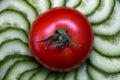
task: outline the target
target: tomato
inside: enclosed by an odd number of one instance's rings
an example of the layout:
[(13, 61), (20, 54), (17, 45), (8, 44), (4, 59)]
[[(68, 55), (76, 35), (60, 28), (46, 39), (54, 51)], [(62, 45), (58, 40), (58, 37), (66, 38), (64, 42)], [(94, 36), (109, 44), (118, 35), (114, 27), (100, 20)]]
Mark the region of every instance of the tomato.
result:
[(42, 14), (36, 19), (32, 25), (29, 36), (29, 42), (30, 48), (33, 54), (37, 60), (39, 62), (44, 66), (52, 70), (59, 71), (67, 71), (75, 68), (79, 66), (88, 58), (93, 47), (94, 36), (93, 31), (90, 24), (84, 15), (77, 11), (73, 9), (65, 7), (56, 7)]

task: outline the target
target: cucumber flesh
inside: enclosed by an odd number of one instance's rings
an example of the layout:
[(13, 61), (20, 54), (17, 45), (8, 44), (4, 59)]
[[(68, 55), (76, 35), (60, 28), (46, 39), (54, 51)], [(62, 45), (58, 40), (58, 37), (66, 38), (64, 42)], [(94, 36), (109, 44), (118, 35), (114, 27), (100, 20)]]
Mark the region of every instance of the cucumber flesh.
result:
[(10, 67), (6, 75), (3, 80), (18, 80), (18, 79), (20, 75), (21, 74), (26, 71), (29, 70), (36, 68), (39, 66), (35, 61), (29, 60), (21, 60), (23, 61), (18, 61)]
[(89, 0), (82, 0), (81, 4), (75, 8), (77, 10), (81, 12), (85, 15), (88, 16), (94, 13), (99, 6), (100, 6), (101, 0), (91, 0), (93, 1)]
[(50, 71), (44, 68), (40, 68), (42, 69), (39, 69), (36, 73), (31, 76), (30, 80), (45, 80), (47, 76)]
[(45, 80), (56, 80), (57, 74), (54, 72), (50, 72), (46, 78)]
[(91, 64), (102, 71), (106, 72), (107, 73), (115, 73), (120, 72), (120, 58), (114, 58), (106, 57), (102, 55), (101, 55), (97, 52), (95, 50), (91, 52), (93, 53), (91, 54), (89, 60)]
[(28, 45), (22, 42), (22, 41), (18, 39), (14, 39), (12, 40), (4, 41), (0, 46), (0, 60), (4, 59), (6, 56), (16, 53), (19, 54), (32, 56), (30, 51)]
[(112, 74), (108, 74), (101, 71), (89, 65), (88, 70), (88, 72), (90, 76), (92, 79), (93, 80), (120, 80), (120, 73)]
[(120, 22), (119, 24), (120, 18), (120, 2), (118, 0), (114, 1), (116, 2), (115, 5), (114, 11), (113, 12), (110, 18), (111, 19), (109, 19), (103, 23), (99, 25), (93, 25), (93, 29), (95, 33), (95, 34), (99, 35), (108, 36), (112, 36), (117, 34), (120, 30)]
[(50, 9), (51, 8), (51, 4), (50, 0), (27, 0), (28, 2), (34, 6), (37, 10), (38, 14), (40, 14)]
[(57, 75), (57, 76), (56, 80), (64, 80), (64, 77), (66, 73), (64, 72), (59, 72)]
[(36, 73), (36, 72), (40, 69), (37, 68), (33, 69), (23, 72), (20, 76), (18, 80), (30, 80), (31, 76)]
[(66, 0), (66, 6), (69, 7), (74, 8), (78, 6), (79, 4), (80, 6), (81, 0)]
[(101, 0), (101, 3), (99, 7), (94, 13), (95, 14), (93, 14), (89, 16), (88, 15), (88, 19), (91, 23), (92, 24), (99, 24), (107, 20), (111, 15), (113, 11), (115, 3), (115, 0)]
[[(32, 23), (36, 18), (38, 14), (37, 13), (33, 6), (31, 6), (28, 2), (27, 4), (26, 0), (0, 0), (0, 11), (1, 11), (8, 8), (21, 11), (23, 13), (26, 15), (30, 22), (32, 25)], [(18, 18), (13, 18), (16, 19)]]
[(65, 73), (64, 80), (74, 80), (76, 75), (74, 74), (76, 74), (76, 70), (71, 70), (73, 71), (69, 71), (66, 75)]
[(90, 80), (90, 79), (87, 72), (87, 65), (88, 65), (86, 61), (84, 64), (83, 64), (79, 67), (78, 67), (76, 71), (77, 71), (76, 75), (76, 79), (74, 80)]
[(21, 29), (13, 28), (12, 27), (10, 28), (10, 27), (5, 29), (1, 31), (0, 32), (0, 44), (5, 41), (8, 40), (13, 39), (17, 39), (15, 38), (22, 40), (24, 43), (28, 43), (27, 35), (25, 31)]
[[(28, 20), (27, 20), (23, 14), (18, 11), (13, 10), (9, 9), (6, 9), (0, 12), (0, 30), (7, 29), (5, 28), (12, 27), (19, 28), (24, 30), (28, 33), (29, 32), (29, 28), (30, 24)], [(10, 1), (12, 0), (8, 0)], [(17, 19), (17, 20), (16, 21), (16, 19)]]
[(10, 66), (11, 66), (17, 61), (22, 60), (26, 60), (32, 57), (16, 54), (14, 55), (9, 55), (4, 58), (6, 59), (3, 59), (0, 63), (0, 80), (3, 80), (3, 78), (7, 72)]
[(120, 33), (114, 36), (95, 36), (94, 39), (94, 47), (97, 51), (106, 56), (116, 57), (115, 56), (117, 57), (120, 56)]
[(51, 7), (56, 7), (65, 6), (66, 0), (50, 0), (51, 2)]

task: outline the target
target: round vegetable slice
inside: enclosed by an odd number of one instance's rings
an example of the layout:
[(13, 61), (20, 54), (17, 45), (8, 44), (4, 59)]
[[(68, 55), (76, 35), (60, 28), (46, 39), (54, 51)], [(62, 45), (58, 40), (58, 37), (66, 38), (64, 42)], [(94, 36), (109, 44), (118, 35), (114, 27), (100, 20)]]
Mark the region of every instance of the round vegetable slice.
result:
[(120, 72), (120, 64), (119, 66), (120, 62), (120, 58), (118, 57), (116, 58), (106, 57), (100, 54), (94, 50), (91, 55), (89, 59), (90, 63), (94, 66), (103, 71), (107, 73), (115, 73)]
[(95, 33), (95, 34), (105, 36), (111, 36), (116, 35), (120, 30), (120, 26), (119, 28), (120, 24), (119, 22), (120, 18), (120, 13), (119, 15), (120, 11), (120, 7), (119, 9), (120, 5), (120, 2), (117, 0), (115, 2), (115, 6), (114, 10), (109, 19), (101, 24), (97, 25), (93, 25), (93, 29)]
[(106, 56), (111, 56), (111, 57), (115, 56), (113, 57), (118, 56), (116, 57), (120, 56), (120, 46), (119, 48), (120, 44), (120, 33), (114, 36), (95, 36), (94, 41), (95, 39), (94, 43), (94, 47), (97, 51)]
[[(6, 9), (0, 12), (0, 30), (2, 30), (6, 28), (11, 27), (19, 28), (24, 30), (28, 33), (29, 32), (30, 24), (29, 22), (21, 12), (10, 9)], [(16, 19), (17, 19), (17, 20), (16, 21)]]
[(88, 18), (92, 25), (93, 24), (99, 24), (107, 20), (111, 15), (111, 14), (113, 11), (115, 4), (115, 0), (101, 0), (101, 3), (99, 7), (94, 13), (95, 14), (90, 15)]

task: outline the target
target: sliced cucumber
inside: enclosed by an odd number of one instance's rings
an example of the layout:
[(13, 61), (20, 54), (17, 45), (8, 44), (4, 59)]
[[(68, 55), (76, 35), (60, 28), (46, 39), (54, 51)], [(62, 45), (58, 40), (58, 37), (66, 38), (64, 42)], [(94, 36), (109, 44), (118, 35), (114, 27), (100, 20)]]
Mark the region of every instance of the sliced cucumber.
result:
[(18, 80), (30, 80), (31, 76), (36, 73), (39, 69), (37, 68), (23, 72), (20, 76)]
[(87, 62), (83, 64), (78, 68), (77, 68), (76, 72), (77, 71), (76, 75), (76, 79), (74, 80), (90, 80), (90, 79), (87, 72)]
[(90, 15), (88, 18), (92, 25), (93, 24), (99, 24), (103, 22), (108, 19), (111, 15), (113, 11), (115, 3), (115, 0), (101, 0), (101, 3), (99, 7), (94, 13), (95, 14)]
[(73, 71), (69, 71), (66, 75), (65, 73), (64, 80), (75, 80), (76, 72), (76, 70), (71, 70)]
[(39, 69), (36, 73), (31, 76), (30, 80), (45, 80), (47, 76), (50, 71), (44, 68), (40, 68), (42, 69)]
[(66, 6), (69, 7), (74, 8), (78, 6), (78, 4), (79, 6), (82, 0), (66, 0)]
[(97, 51), (106, 56), (113, 56), (111, 57), (115, 56), (113, 57), (118, 56), (116, 57), (120, 56), (120, 33), (114, 36), (104, 36), (106, 37), (102, 36), (95, 36), (94, 39), (94, 47)]
[(120, 73), (112, 74), (108, 74), (98, 70), (98, 69), (95, 68), (89, 65), (88, 70), (88, 72), (90, 76), (92, 79), (93, 80), (120, 80)]
[(92, 51), (92, 53), (89, 59), (90, 63), (94, 66), (103, 71), (109, 73), (113, 73), (120, 72), (120, 58), (114, 58), (106, 57), (101, 55), (97, 52), (96, 51)]
[(46, 78), (45, 80), (56, 80), (57, 74), (54, 72), (50, 72)]
[(3, 80), (18, 80), (18, 78), (20, 75), (21, 74), (26, 71), (29, 70), (36, 68), (39, 66), (35, 61), (29, 60), (21, 60), (23, 61), (18, 61), (13, 65), (10, 67), (6, 75)]
[(50, 9), (51, 8), (51, 4), (50, 0), (27, 0), (28, 2), (34, 6), (37, 10), (38, 14), (40, 14)]
[(94, 13), (99, 6), (100, 6), (101, 0), (91, 0), (93, 1), (89, 0), (82, 0), (81, 4), (75, 8), (77, 9), (77, 10), (81, 12), (85, 15), (88, 16)]
[(0, 63), (0, 80), (3, 80), (3, 78), (7, 72), (10, 66), (14, 64), (16, 61), (21, 60), (26, 60), (31, 58), (31, 57), (17, 54), (15, 52), (15, 55), (9, 55), (4, 58), (6, 59), (3, 59)]
[[(0, 11), (1, 11), (8, 8), (18, 10), (22, 12), (26, 15), (30, 22), (31, 23), (35, 20), (38, 14), (37, 13), (35, 8), (28, 3), (27, 4), (26, 0), (0, 0)], [(18, 18), (14, 18), (12, 19), (16, 19)], [(16, 21), (18, 21), (17, 19)]]
[(120, 30), (120, 22), (119, 24), (120, 18), (120, 2), (117, 0), (116, 0), (116, 4), (113, 12), (110, 18), (111, 19), (109, 19), (103, 23), (99, 25), (95, 25), (94, 24), (93, 29), (95, 33), (95, 34), (100, 35), (109, 36), (116, 35)]
[(54, 7), (65, 6), (66, 2), (66, 0), (50, 0), (51, 2), (52, 7)]
[(57, 75), (57, 76), (56, 80), (64, 80), (64, 77), (66, 73), (64, 72), (59, 72)]
[[(29, 28), (30, 24), (28, 20), (27, 20), (23, 14), (18, 11), (13, 10), (9, 9), (6, 9), (0, 12), (0, 30), (4, 29), (8, 27), (14, 27), (19, 28), (24, 30), (28, 33), (29, 32)], [(12, 0), (8, 0), (10, 1)], [(17, 19), (17, 20), (16, 21), (16, 19)]]
[(4, 41), (11, 39), (15, 39), (16, 38), (21, 40), (26, 43), (28, 43), (27, 35), (26, 32), (23, 31), (25, 30), (14, 28), (11, 27), (10, 29), (10, 27), (5, 29), (1, 31), (0, 32), (0, 44)]
[(19, 54), (32, 56), (30, 51), (28, 45), (22, 42), (22, 41), (18, 39), (14, 39), (12, 40), (4, 41), (0, 46), (0, 60), (4, 59), (7, 55), (14, 54), (15, 52)]

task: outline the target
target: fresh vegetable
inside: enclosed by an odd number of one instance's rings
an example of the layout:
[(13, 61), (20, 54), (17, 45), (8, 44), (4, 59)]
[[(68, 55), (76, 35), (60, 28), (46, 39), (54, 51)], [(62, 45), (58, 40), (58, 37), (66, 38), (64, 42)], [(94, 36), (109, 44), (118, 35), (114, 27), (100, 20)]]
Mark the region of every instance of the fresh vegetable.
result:
[(33, 60), (20, 60), (22, 61), (17, 61), (14, 65), (10, 66), (10, 67), (7, 74), (5, 76), (3, 80), (18, 80), (19, 77), (21, 73), (25, 72), (25, 71), (33, 69), (39, 67), (39, 65)]
[(93, 32), (91, 26), (86, 18), (79, 12), (75, 10), (69, 8), (61, 7), (57, 7), (59, 8), (54, 8), (41, 15), (36, 19), (31, 28), (29, 36), (29, 44), (32, 52), (35, 57), (41, 64), (50, 69), (60, 71), (67, 71), (71, 69), (75, 68), (85, 61), (88, 57), (92, 49), (93, 45)]
[[(1, 11), (5, 9), (9, 9), (7, 8), (12, 9), (22, 12), (23, 13), (24, 13), (27, 18), (30, 22), (32, 25), (33, 20), (34, 21), (38, 14), (37, 13), (36, 9), (30, 4), (25, 0), (0, 0), (0, 11)], [(18, 18), (14, 18), (15, 20)]]
[[(120, 44), (119, 45), (120, 41), (119, 39), (120, 33), (119, 34), (120, 29), (119, 24), (120, 26), (119, 20), (120, 22), (120, 0), (0, 0), (0, 80), (39, 80), (44, 78), (46, 80), (77, 80), (120, 80), (120, 70), (119, 66), (120, 52), (119, 48)], [(70, 7), (75, 9), (79, 11), (85, 15), (89, 20), (95, 33), (95, 35), (94, 42), (95, 40), (94, 48), (88, 60), (81, 65), (77, 68), (73, 70), (66, 72), (61, 72), (47, 71), (47, 69), (42, 66), (38, 67), (39, 63), (35, 61), (27, 60), (32, 56), (32, 60), (34, 58), (31, 53), (27, 44), (28, 42), (28, 36), (29, 30), (31, 27), (32, 22), (36, 19), (37, 16), (53, 7), (57, 7), (59, 6)], [(44, 45), (47, 46), (50, 41), (46, 42), (39, 42), (39, 41), (43, 40), (43, 41), (47, 38), (51, 36), (51, 34), (47, 34), (45, 35), (43, 34), (41, 39), (37, 39), (39, 44), (47, 43)], [(73, 34), (72, 36), (70, 32), (71, 40), (69, 43), (69, 41), (68, 40), (67, 44), (73, 46), (71, 43), (70, 42), (75, 43), (74, 49), (76, 49), (79, 44), (78, 45), (75, 38), (74, 40)], [(50, 43), (50, 46), (45, 50), (52, 49), (56, 46), (52, 44), (53, 46), (52, 47)], [(52, 15), (49, 19), (48, 19), (43, 22), (52, 21), (53, 17)], [(69, 34), (69, 30), (67, 27), (67, 32), (65, 33)], [(53, 35), (57, 33), (55, 28)], [(72, 50), (74, 48), (72, 48), (68, 50)], [(63, 45), (64, 43), (62, 42), (63, 43), (59, 45)], [(27, 65), (30, 64), (30, 66)], [(71, 31), (73, 30), (72, 28)], [(42, 37), (45, 36), (44, 38)], [(74, 61), (69, 61), (72, 62)]]

